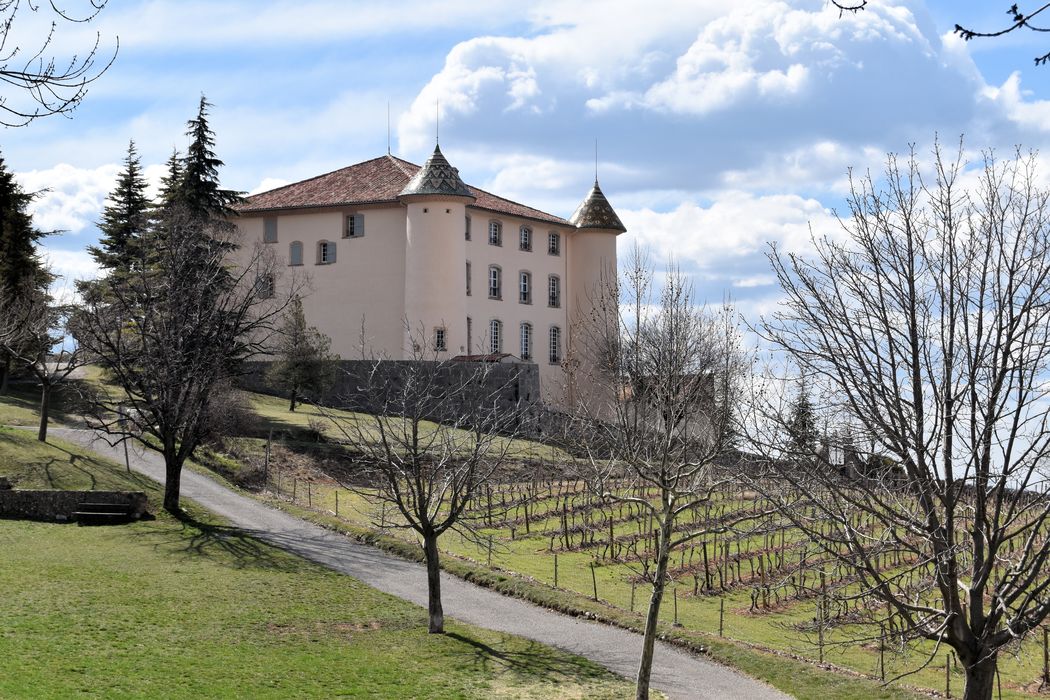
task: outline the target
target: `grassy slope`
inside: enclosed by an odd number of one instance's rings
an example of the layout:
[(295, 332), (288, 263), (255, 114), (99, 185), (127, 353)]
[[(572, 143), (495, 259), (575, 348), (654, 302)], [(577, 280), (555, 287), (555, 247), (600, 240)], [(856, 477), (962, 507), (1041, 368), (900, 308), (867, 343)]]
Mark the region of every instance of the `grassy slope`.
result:
[[(197, 512), (198, 524), (184, 525), (161, 513), (156, 520), (118, 527), (85, 527), (0, 520), (0, 620), (1, 697), (137, 696), (194, 697), (270, 697), (309, 696), (467, 698), (622, 697), (630, 693), (630, 684), (582, 659), (524, 640), (453, 623), (444, 637), (425, 634), (425, 611), (238, 533)], [(0, 473), (23, 487), (124, 488), (146, 490), (155, 504), (159, 494), (150, 481), (125, 475), (119, 466), (92, 458), (70, 444), (40, 445), (26, 432), (0, 428)]]

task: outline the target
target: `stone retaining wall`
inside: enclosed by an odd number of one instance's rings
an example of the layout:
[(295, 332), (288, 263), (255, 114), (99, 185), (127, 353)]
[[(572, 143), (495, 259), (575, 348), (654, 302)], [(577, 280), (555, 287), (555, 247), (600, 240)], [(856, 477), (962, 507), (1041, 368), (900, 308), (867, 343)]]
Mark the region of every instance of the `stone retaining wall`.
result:
[(89, 503), (131, 505), (131, 516), (136, 519), (140, 518), (146, 513), (148, 502), (146, 495), (142, 492), (41, 490), (0, 489), (0, 518), (51, 521), (74, 521), (78, 503)]

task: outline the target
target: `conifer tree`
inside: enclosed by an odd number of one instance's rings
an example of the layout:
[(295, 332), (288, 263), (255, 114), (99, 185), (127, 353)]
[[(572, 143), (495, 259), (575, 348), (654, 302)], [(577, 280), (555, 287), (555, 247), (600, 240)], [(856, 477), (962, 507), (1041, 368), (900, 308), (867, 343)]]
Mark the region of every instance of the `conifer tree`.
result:
[(184, 175), (183, 160), (178, 150), (174, 149), (166, 163), (167, 171), (161, 180), (158, 198), (158, 208), (163, 209), (171, 206), (177, 198), (179, 189)]
[(819, 438), (814, 408), (804, 378), (799, 387), (798, 393), (791, 407), (786, 426), (788, 437), (788, 448), (792, 456), (796, 459), (814, 459), (819, 448), (818, 442)]
[(239, 192), (220, 188), (218, 170), (224, 163), (216, 157), (214, 134), (208, 123), (208, 110), (211, 105), (202, 94), (197, 117), (189, 120), (187, 134), (191, 139), (183, 165), (183, 175), (179, 195), (180, 201), (186, 206), (189, 213), (207, 221), (225, 220), (235, 214), (232, 206), (241, 200)]
[(290, 402), (289, 410), (294, 412), (298, 403), (306, 392), (321, 392), (332, 380), (339, 356), (330, 353), (330, 339), (314, 327), (307, 324), (301, 300), (296, 296), (291, 302), (284, 318), (277, 347), (278, 357), (268, 372), (270, 380), (289, 393)]
[[(17, 182), (0, 155), (0, 294), (12, 304), (22, 306), (38, 296), (45, 294), (52, 278), (36, 251), (36, 244), (47, 235), (34, 227), (28, 208), (34, 197), (33, 193), (26, 193)], [(4, 351), (0, 356), (0, 393), (5, 393), (13, 357)]]
[(135, 145), (131, 140), (124, 163), (124, 169), (118, 178), (116, 186), (110, 195), (109, 202), (103, 211), (99, 228), (103, 234), (97, 246), (89, 246), (88, 251), (100, 266), (117, 279), (125, 278), (141, 264), (143, 239), (149, 226), (151, 204), (146, 194), (147, 185)]

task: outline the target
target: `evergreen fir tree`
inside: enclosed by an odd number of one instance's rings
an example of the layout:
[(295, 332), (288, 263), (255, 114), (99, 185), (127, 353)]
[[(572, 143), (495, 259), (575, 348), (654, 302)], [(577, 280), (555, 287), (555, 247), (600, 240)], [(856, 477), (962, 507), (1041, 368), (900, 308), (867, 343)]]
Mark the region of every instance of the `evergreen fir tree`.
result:
[(811, 459), (815, 457), (819, 448), (819, 439), (814, 408), (809, 395), (808, 388), (804, 379), (800, 383), (799, 391), (793, 404), (786, 426), (788, 433), (788, 448), (793, 458), (798, 459)]
[[(16, 306), (22, 306), (45, 294), (53, 278), (36, 252), (36, 244), (47, 235), (34, 227), (28, 208), (35, 196), (31, 193), (26, 193), (16, 181), (13, 174), (6, 166), (4, 159), (0, 155), (0, 292), (8, 302)], [(5, 392), (12, 361), (10, 355), (3, 353), (0, 357), (0, 393)]]
[(286, 312), (278, 346), (278, 358), (271, 366), (268, 372), (269, 379), (279, 387), (288, 391), (290, 400), (289, 410), (294, 411), (305, 392), (320, 392), (332, 381), (338, 356), (330, 353), (330, 339), (314, 327), (308, 327), (300, 298), (295, 296)]
[(146, 195), (147, 184), (143, 174), (140, 160), (133, 141), (129, 145), (122, 172), (102, 214), (102, 220), (99, 225), (102, 235), (97, 246), (89, 246), (88, 251), (100, 266), (109, 272), (110, 276), (119, 279), (125, 277), (141, 265), (143, 240), (149, 225), (151, 204)]
[(192, 139), (182, 166), (184, 170), (178, 198), (188, 209), (192, 215), (209, 222), (225, 221), (236, 214), (231, 207), (242, 199), (238, 192), (220, 188), (218, 170), (224, 162), (217, 158), (214, 149), (214, 134), (207, 121), (209, 104), (202, 94), (197, 118), (189, 120), (187, 135)]
[(166, 163), (167, 173), (161, 179), (158, 201), (158, 209), (164, 209), (170, 207), (176, 200), (184, 175), (183, 160), (178, 150), (174, 149)]

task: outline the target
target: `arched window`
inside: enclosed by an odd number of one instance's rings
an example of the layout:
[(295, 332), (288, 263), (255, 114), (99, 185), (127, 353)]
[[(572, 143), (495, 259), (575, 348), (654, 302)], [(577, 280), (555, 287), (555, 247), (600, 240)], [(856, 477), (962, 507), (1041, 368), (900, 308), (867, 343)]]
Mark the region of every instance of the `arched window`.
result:
[(299, 266), (303, 264), (303, 244), (298, 241), (290, 243), (289, 250), (289, 265), (295, 266)]
[(523, 322), (520, 327), (520, 355), (522, 360), (527, 361), (531, 360), (532, 334), (532, 325), (527, 322)]
[(489, 348), (491, 354), (502, 353), (502, 322), (494, 318), (490, 323), (490, 327)]
[(500, 246), (502, 245), (502, 224), (498, 221), (493, 220), (489, 222), (489, 245)]
[(519, 275), (519, 303), (527, 304), (531, 304), (531, 273), (527, 271), (522, 271)]
[(336, 262), (336, 243), (329, 241), (319, 241), (317, 249), (317, 264), (332, 264)]
[(501, 288), (501, 268), (495, 265), (489, 266), (489, 293), (488, 295), (490, 299), (502, 299)]
[(560, 278), (555, 275), (550, 275), (548, 281), (548, 306), (555, 308), (560, 307)]
[(519, 234), (519, 248), (523, 251), (532, 251), (532, 232), (530, 228), (526, 226), (521, 226)]
[(560, 364), (561, 360), (561, 329), (557, 326), (551, 326), (549, 334), (549, 362), (552, 364)]

